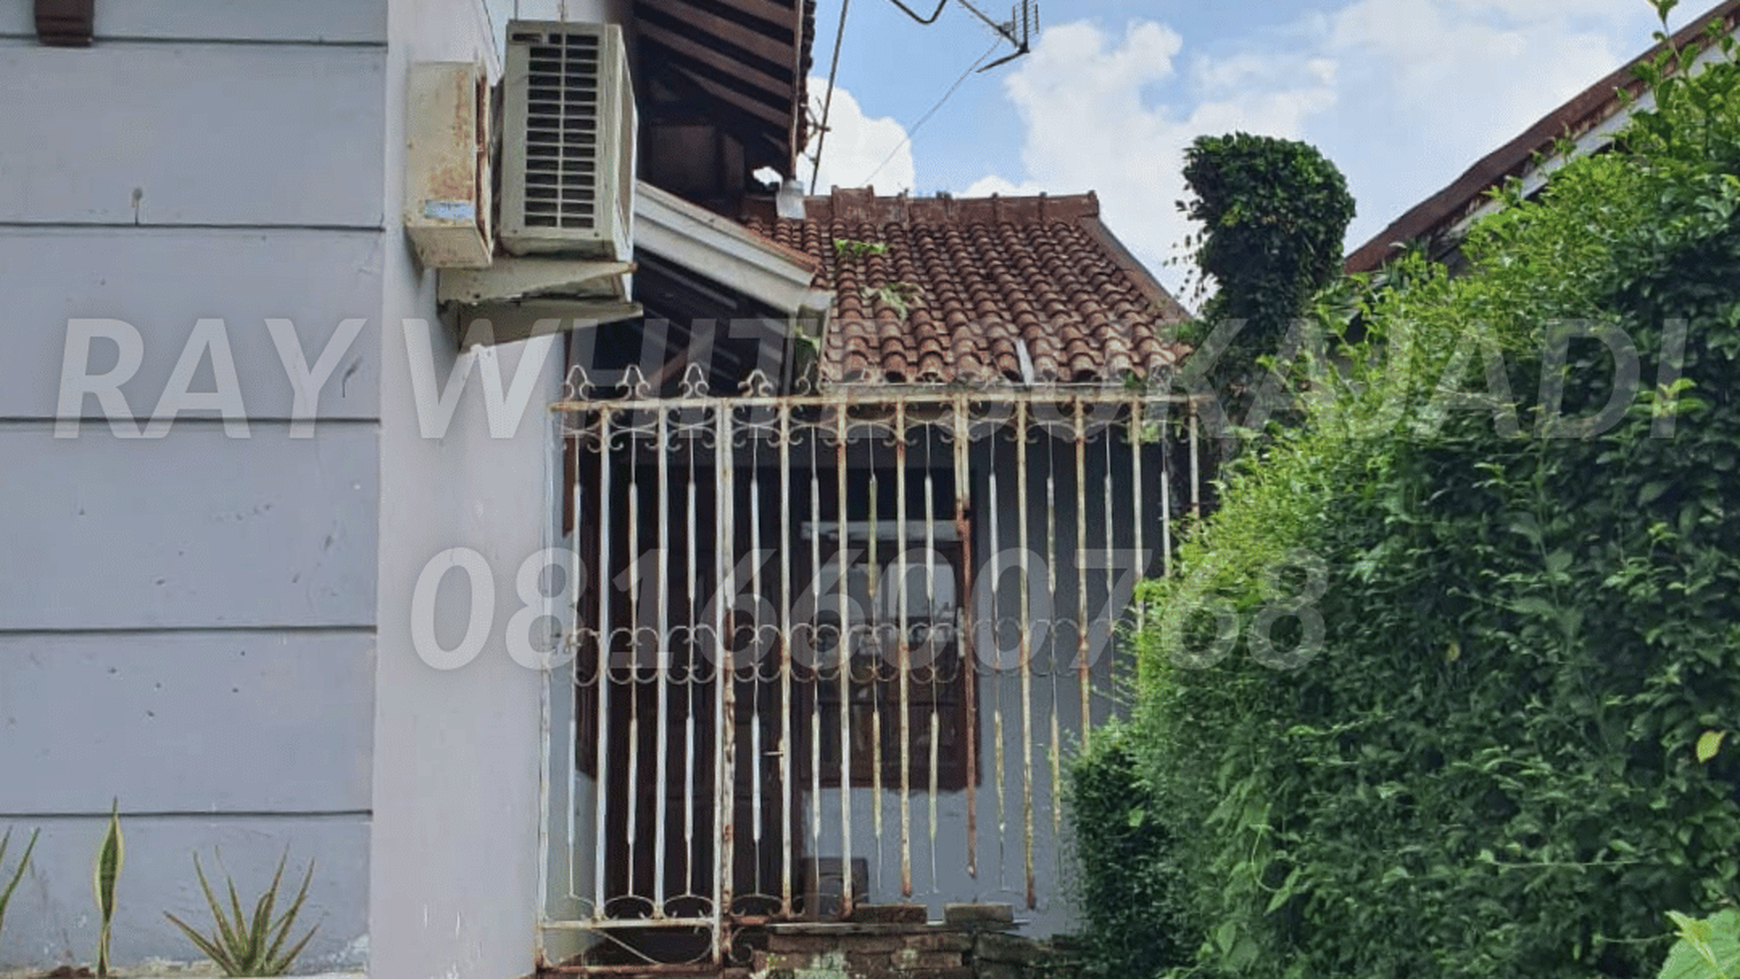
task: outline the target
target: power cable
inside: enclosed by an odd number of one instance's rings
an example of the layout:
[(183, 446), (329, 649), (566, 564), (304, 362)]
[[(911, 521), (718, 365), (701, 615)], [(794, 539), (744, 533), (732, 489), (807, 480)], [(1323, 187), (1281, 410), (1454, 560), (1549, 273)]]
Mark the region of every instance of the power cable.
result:
[(812, 196), (815, 193), (826, 136), (840, 53), (849, 5), (849, 0), (842, 0), (840, 20), (835, 37), (825, 98), (809, 192)]
[(946, 6), (949, 0), (939, 0), (937, 7), (929, 17), (922, 17), (900, 0), (890, 0), (912, 19), (920, 24), (927, 25), (934, 23)]
[(874, 177), (891, 161), (900, 150), (908, 145), (924, 123), (938, 111), (964, 82), (1001, 45), (1003, 38), (999, 36), (986, 51), (961, 74), (937, 102), (908, 129), (905, 138), (888, 154), (871, 174), (862, 182), (862, 186), (869, 186)]

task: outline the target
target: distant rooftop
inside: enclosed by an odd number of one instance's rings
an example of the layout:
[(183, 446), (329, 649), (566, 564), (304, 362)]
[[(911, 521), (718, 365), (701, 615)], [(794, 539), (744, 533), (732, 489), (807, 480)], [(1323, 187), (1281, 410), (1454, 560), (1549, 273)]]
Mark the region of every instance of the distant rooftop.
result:
[[(1503, 185), (1506, 180), (1530, 173), (1536, 157), (1550, 152), (1560, 137), (1575, 139), (1601, 132), (1627, 107), (1620, 91), (1635, 95), (1643, 90), (1634, 73), (1634, 68), (1663, 50), (1659, 43), (1543, 117), (1518, 136), (1477, 162), (1448, 186), (1411, 209), (1347, 256), (1345, 266), (1348, 272), (1369, 272), (1383, 265), (1406, 243), (1423, 240), (1443, 250), (1453, 244), (1450, 234), (1487, 203), (1489, 192)], [(1704, 33), (1718, 23), (1723, 31), (1732, 32), (1740, 25), (1740, 0), (1726, 0), (1674, 34), (1672, 41), (1677, 48), (1701, 44)]]

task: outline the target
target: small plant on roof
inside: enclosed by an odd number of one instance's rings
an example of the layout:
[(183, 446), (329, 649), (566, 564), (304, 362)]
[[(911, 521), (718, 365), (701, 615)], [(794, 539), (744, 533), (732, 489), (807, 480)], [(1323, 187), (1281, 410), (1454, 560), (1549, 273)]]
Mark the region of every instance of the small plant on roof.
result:
[[(0, 928), (3, 928), (4, 918), (7, 906), (28, 867), (30, 859), (41, 830), (34, 830), (19, 862), (4, 888), (0, 890)], [(11, 837), (11, 828), (0, 838), (0, 867), (3, 867), (6, 853)]]
[(917, 284), (895, 280), (875, 288), (865, 287), (861, 291), (864, 298), (873, 302), (880, 300), (890, 306), (901, 319), (906, 319), (912, 307), (923, 307), (922, 289)]
[(213, 916), (215, 930), (209, 935), (202, 934), (173, 914), (165, 911), (165, 916), (229, 977), (255, 977), (283, 975), (312, 938), (319, 925), (314, 926), (293, 945), (285, 946), (306, 899), (315, 865), (311, 858), (295, 898), (279, 917), (273, 917), (288, 855), (287, 847), (277, 868), (270, 888), (256, 902), (251, 922), (245, 915), (232, 878), (225, 874), (230, 911), (228, 916), (211, 889), (196, 853), (193, 858), (198, 880)]
[(887, 253), (888, 247), (887, 243), (843, 238), (835, 238), (833, 244), (836, 254), (848, 258), (861, 258), (873, 255), (882, 255)]
[(124, 841), (118, 820), (118, 798), (112, 802), (111, 816), (106, 834), (100, 846), (95, 864), (93, 881), (96, 900), (100, 915), (99, 943), (96, 968), (97, 979), (106, 979), (109, 975), (109, 954), (112, 924), (116, 908), (116, 886), (124, 861)]

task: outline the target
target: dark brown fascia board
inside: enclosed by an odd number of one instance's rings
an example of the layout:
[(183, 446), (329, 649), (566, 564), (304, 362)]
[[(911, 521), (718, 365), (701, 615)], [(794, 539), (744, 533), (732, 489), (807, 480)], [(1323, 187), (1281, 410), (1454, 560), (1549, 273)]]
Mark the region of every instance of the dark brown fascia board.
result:
[[(1418, 239), (1461, 217), (1482, 195), (1508, 177), (1522, 172), (1535, 155), (1550, 148), (1556, 139), (1568, 132), (1582, 133), (1609, 117), (1620, 107), (1619, 90), (1637, 91), (1634, 68), (1664, 50), (1659, 43), (1568, 101), (1498, 149), (1479, 160), (1450, 185), (1409, 210), (1378, 234), (1350, 253), (1345, 262), (1346, 272), (1371, 272), (1384, 264), (1398, 247)], [(1700, 42), (1710, 25), (1719, 21), (1732, 21), (1740, 10), (1740, 0), (1727, 0), (1676, 33), (1672, 39), (1677, 48)]]

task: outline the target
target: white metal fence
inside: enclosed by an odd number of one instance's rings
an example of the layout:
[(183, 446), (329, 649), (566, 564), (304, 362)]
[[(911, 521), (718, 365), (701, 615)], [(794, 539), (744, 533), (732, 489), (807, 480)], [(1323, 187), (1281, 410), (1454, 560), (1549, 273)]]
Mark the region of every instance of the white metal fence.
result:
[(576, 563), (571, 664), (551, 690), (557, 704), (546, 806), (558, 893), (545, 928), (601, 937), (591, 969), (723, 959), (734, 928), (775, 919), (841, 917), (862, 901), (998, 899), (1035, 908), (1062, 838), (1065, 752), (1116, 710), (1118, 685), (1130, 667), (1115, 638), (1137, 576), (1168, 573), (1175, 517), (1202, 505), (1195, 423), (1183, 398), (1124, 389), (844, 389), (818, 395), (713, 397), (691, 375), (680, 397), (573, 398), (559, 404)]

